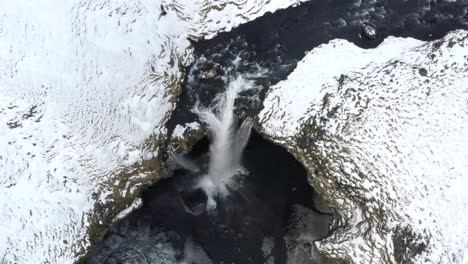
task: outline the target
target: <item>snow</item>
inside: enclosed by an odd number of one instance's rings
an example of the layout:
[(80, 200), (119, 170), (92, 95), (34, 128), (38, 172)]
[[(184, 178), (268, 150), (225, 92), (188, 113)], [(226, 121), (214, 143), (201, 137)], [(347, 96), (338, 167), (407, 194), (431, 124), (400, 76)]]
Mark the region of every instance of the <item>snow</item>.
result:
[(190, 131), (195, 131), (199, 129), (200, 129), (200, 123), (193, 121), (195, 122), (188, 123), (184, 125), (182, 125), (178, 124), (174, 129), (172, 137), (179, 139), (184, 139), (184, 134), (187, 130)]
[[(311, 101), (320, 101), (328, 90), (319, 88), (334, 78), (339, 78), (341, 74), (360, 70), (371, 64), (383, 63), (398, 56), (403, 51), (421, 45), (421, 41), (413, 39), (397, 39), (389, 36), (377, 49), (365, 50), (357, 50), (355, 45), (349, 42), (340, 40), (334, 40), (309, 52), (304, 59), (299, 62), (296, 70), (291, 73), (286, 80), (282, 81), (270, 88), (269, 97), (264, 103), (265, 111), (259, 116), (262, 118), (269, 118), (268, 123), (261, 119), (262, 124), (265, 128), (276, 129), (281, 128), (282, 137), (291, 137), (297, 134), (302, 124), (301, 120), (306, 116), (313, 106)], [(281, 87), (285, 86), (291, 86), (295, 88), (293, 93)], [(283, 121), (288, 119), (288, 123)], [(270, 118), (274, 116), (279, 118)], [(313, 72), (313, 76), (309, 75)]]
[(319, 249), (333, 256), (347, 259), (357, 263), (393, 263), (403, 256), (393, 253), (398, 243), (411, 240), (409, 234), (397, 236), (402, 229), (409, 228), (416, 239), (411, 246), (426, 245), (424, 252), (408, 257), (411, 263), (466, 263), (468, 243), (468, 193), (463, 190), (463, 186), (468, 186), (468, 85), (468, 48), (468, 31), (455, 31), (447, 35), (443, 40), (425, 43), (416, 40), (390, 37), (376, 49), (364, 50), (344, 40), (334, 40), (309, 52), (287, 79), (270, 88), (264, 103), (265, 107), (258, 117), (262, 127), (262, 133), (288, 148), (309, 170), (312, 183), (321, 193), (329, 205), (337, 209), (344, 221), (344, 226), (337, 228), (330, 237), (316, 243)]
[[(226, 30), (270, 11), (293, 4), (293, 1), (272, 1), (259, 4), (255, 1), (244, 1), (242, 7), (236, 2), (224, 2), (225, 9), (213, 10), (209, 2), (175, 1), (110, 1), (106, 0), (86, 1), (46, 0), (40, 2), (20, 0), (0, 2), (0, 116), (0, 259), (9, 263), (72, 263), (89, 247), (88, 230), (95, 202), (112, 203), (111, 197), (120, 196), (125, 199), (139, 188), (125, 183), (126, 189), (113, 191), (108, 186), (117, 186), (116, 174), (143, 160), (157, 158), (159, 151), (144, 146), (149, 138), (164, 139), (166, 134), (165, 124), (174, 108), (175, 96), (180, 88), (178, 84), (183, 78), (180, 65), (186, 65), (191, 60), (190, 35), (210, 33), (212, 37), (216, 32)], [(183, 10), (176, 13), (170, 10), (164, 15), (160, 5), (173, 5)], [(206, 17), (195, 16), (195, 11), (201, 4), (208, 9), (203, 11)], [(145, 175), (136, 174), (136, 178), (144, 179)]]
[(263, 15), (268, 12), (272, 13), (277, 10), (286, 8), (290, 6), (296, 6), (309, 0), (220, 0), (216, 1), (206, 0), (195, 0), (183, 2), (179, 0), (175, 0), (168, 2), (164, 2), (164, 6), (176, 12), (181, 20), (185, 22), (190, 36), (195, 39), (201, 39), (199, 38), (209, 39), (213, 37), (220, 31), (229, 31), (236, 26), (254, 19)]
[(120, 213), (116, 215), (115, 220), (116, 221), (126, 217), (129, 214), (134, 210), (142, 206), (143, 202), (141, 198), (138, 198), (134, 200), (131, 205), (122, 211)]
[[(151, 0), (136, 1), (108, 0), (85, 1), (45, 0), (39, 2), (20, 0), (0, 2), (0, 161), (0, 259), (9, 263), (74, 263), (89, 245), (88, 237), (89, 219), (96, 202), (112, 202), (111, 196), (119, 195), (124, 198), (138, 190), (137, 186), (125, 183), (125, 189), (111, 190), (109, 186), (118, 185), (117, 173), (139, 162), (158, 157), (158, 151), (144, 146), (149, 138), (166, 139), (165, 124), (169, 117), (183, 76), (180, 67), (191, 61), (191, 47), (187, 38), (208, 38), (272, 11), (301, 3), (296, 0), (167, 1)], [(468, 195), (464, 188), (468, 183), (468, 116), (467, 31), (457, 31), (448, 35), (441, 46), (410, 39), (390, 38), (374, 50), (363, 50), (343, 40), (334, 40), (309, 52), (288, 79), (271, 87), (259, 118), (264, 133), (285, 146), (309, 169), (313, 183), (331, 205), (338, 209), (348, 225), (336, 230), (332, 236), (316, 244), (318, 248), (332, 255), (351, 259), (357, 263), (394, 262), (393, 249), (397, 230), (408, 226), (428, 244), (426, 250), (413, 258), (414, 262), (466, 263), (468, 259)], [(316, 120), (325, 134), (311, 145), (303, 139), (315, 131), (308, 128), (311, 120)], [(118, 216), (138, 207), (138, 199)], [(314, 170), (324, 160), (326, 170)], [(427, 70), (428, 77), (418, 73), (423, 68)], [(136, 174), (136, 178), (145, 179), (146, 175)], [(323, 104), (325, 96), (329, 104)]]
[[(174, 107), (168, 103), (170, 97), (161, 96), (166, 90), (161, 82), (152, 82), (147, 65), (151, 63), (174, 78), (181, 78), (177, 69), (165, 66), (170, 58), (165, 53), (157, 61), (154, 54), (167, 52), (160, 40), (152, 44), (147, 41), (162, 39), (157, 35), (164, 30), (147, 26), (154, 22), (151, 12), (142, 10), (138, 6), (119, 3), (84, 3), (80, 5), (65, 1), (44, 1), (37, 5), (26, 2), (3, 3), (1, 27), (7, 29), (2, 32), (1, 53), (0, 101), (2, 146), (0, 150), (2, 177), (1, 205), (2, 240), (0, 244), (0, 255), (7, 253), (6, 260), (21, 263), (50, 261), (60, 263), (69, 263), (84, 245), (88, 223), (86, 214), (93, 209), (94, 202), (90, 197), (114, 170), (132, 164), (142, 157), (141, 143), (152, 134), (161, 132), (165, 114)], [(188, 44), (187, 40), (172, 36), (172, 40), (181, 49), (175, 52), (182, 53)], [(128, 9), (125, 15), (115, 13), (118, 6)], [(24, 118), (31, 108), (36, 112), (32, 117)], [(18, 127), (10, 128), (7, 123), (18, 122)], [(175, 17), (168, 16), (167, 20), (175, 21)]]

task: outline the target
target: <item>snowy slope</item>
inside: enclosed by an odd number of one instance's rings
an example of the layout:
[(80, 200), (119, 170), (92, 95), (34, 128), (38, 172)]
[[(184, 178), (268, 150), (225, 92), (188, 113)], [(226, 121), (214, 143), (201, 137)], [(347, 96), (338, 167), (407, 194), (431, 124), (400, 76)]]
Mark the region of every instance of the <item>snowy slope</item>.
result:
[[(180, 91), (179, 83), (183, 76), (181, 70), (190, 60), (189, 36), (212, 35), (280, 7), (287, 7), (296, 1), (268, 1), (258, 5), (258, 1), (228, 2), (213, 7), (206, 1), (83, 1), (50, 0), (38, 1), (1, 1), (0, 6), (0, 260), (9, 263), (72, 263), (89, 247), (88, 232), (94, 222), (90, 220), (98, 203), (113, 209), (114, 201), (128, 205), (136, 191), (135, 182), (141, 183), (153, 181), (154, 174), (132, 172), (129, 178), (119, 179), (120, 172), (132, 168), (138, 172), (142, 160), (149, 160), (158, 164), (158, 142), (165, 139), (165, 123), (174, 107), (175, 97)], [(203, 16), (198, 15), (199, 6), (203, 6)]]
[(188, 34), (195, 39), (203, 38), (208, 39), (214, 37), (219, 31), (229, 31), (233, 28), (238, 25), (252, 20), (263, 15), (268, 12), (273, 12), (276, 10), (298, 5), (308, 0), (220, 0), (216, 1), (208, 0), (197, 0), (189, 1), (174, 0), (170, 1), (163, 1), (164, 5), (167, 9), (175, 11), (178, 15), (181, 21), (184, 21), (188, 30)]
[(391, 263), (405, 261), (420, 263), (468, 263), (468, 220), (468, 193), (464, 190), (468, 183), (468, 31), (457, 31), (448, 34), (443, 40), (426, 43), (412, 39), (389, 38), (376, 49), (363, 50), (344, 40), (334, 40), (309, 52), (287, 79), (270, 88), (264, 103), (265, 109), (257, 116), (262, 132), (268, 137), (288, 148), (309, 170), (311, 183), (341, 216), (341, 221), (335, 223), (336, 229), (330, 237), (316, 244), (320, 250), (335, 257), (350, 260), (356, 263)]

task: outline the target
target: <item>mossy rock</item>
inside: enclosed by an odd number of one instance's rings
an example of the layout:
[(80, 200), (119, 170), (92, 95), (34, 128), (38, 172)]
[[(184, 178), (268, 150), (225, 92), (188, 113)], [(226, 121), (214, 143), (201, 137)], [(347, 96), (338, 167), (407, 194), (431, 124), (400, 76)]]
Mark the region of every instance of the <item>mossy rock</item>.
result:
[(423, 68), (420, 68), (419, 70), (419, 74), (422, 76), (427, 77), (428, 72), (427, 69)]

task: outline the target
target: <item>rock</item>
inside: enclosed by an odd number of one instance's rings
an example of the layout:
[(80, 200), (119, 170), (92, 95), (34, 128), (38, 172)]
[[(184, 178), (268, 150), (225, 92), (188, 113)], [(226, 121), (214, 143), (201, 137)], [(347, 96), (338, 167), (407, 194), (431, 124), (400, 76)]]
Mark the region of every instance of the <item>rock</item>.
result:
[(210, 79), (215, 77), (219, 75), (220, 66), (217, 64), (212, 67), (212, 68), (207, 71), (203, 73), (203, 78), (206, 79)]
[(377, 31), (375, 27), (367, 23), (362, 26), (362, 30), (365, 36), (370, 39), (375, 39), (377, 36)]
[(327, 259), (319, 253), (314, 244), (313, 246), (314, 241), (326, 236), (328, 234), (324, 232), (328, 227), (328, 221), (323, 220), (327, 218), (320, 218), (316, 216), (319, 213), (300, 205), (295, 205), (293, 208), (293, 212), (290, 221), (292, 223), (285, 236), (286, 247), (288, 248), (288, 257), (287, 264), (306, 264), (310, 263), (333, 264), (338, 264), (339, 262)]

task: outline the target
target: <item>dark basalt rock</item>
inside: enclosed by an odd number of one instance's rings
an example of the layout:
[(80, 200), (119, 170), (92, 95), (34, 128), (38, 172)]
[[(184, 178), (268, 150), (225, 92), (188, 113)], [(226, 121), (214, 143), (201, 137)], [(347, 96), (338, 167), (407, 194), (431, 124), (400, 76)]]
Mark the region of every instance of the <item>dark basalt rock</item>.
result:
[(370, 39), (375, 39), (377, 36), (377, 32), (375, 28), (376, 27), (367, 23), (365, 23), (362, 27), (362, 31), (365, 36)]
[(417, 255), (422, 253), (427, 247), (427, 244), (422, 237), (417, 235), (412, 231), (410, 227), (398, 227), (393, 237), (394, 250), (394, 254), (395, 258), (398, 263), (407, 264), (412, 263), (412, 258)]

